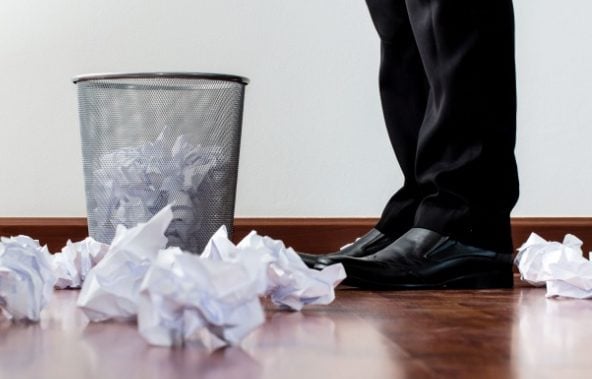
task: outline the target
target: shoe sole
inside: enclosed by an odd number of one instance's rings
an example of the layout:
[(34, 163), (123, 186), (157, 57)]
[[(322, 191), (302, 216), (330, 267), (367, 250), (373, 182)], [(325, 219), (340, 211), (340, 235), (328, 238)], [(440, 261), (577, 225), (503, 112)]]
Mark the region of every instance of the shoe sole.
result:
[(513, 276), (512, 272), (502, 271), (492, 271), (492, 272), (472, 274), (453, 278), (441, 283), (422, 283), (400, 284), (377, 283), (353, 276), (348, 276), (342, 284), (363, 289), (374, 290), (420, 290), (443, 289), (496, 289), (513, 288)]

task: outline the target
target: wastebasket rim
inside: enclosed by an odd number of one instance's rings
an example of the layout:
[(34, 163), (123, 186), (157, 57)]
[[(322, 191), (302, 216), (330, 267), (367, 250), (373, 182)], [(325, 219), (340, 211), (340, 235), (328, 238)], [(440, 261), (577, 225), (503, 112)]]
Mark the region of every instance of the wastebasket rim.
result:
[(98, 73), (79, 75), (73, 78), (72, 80), (74, 84), (85, 81), (95, 80), (126, 79), (146, 79), (163, 78), (186, 79), (206, 79), (227, 81), (241, 83), (245, 85), (249, 84), (250, 80), (248, 78), (240, 76), (216, 73), (186, 72), (137, 72), (133, 73)]

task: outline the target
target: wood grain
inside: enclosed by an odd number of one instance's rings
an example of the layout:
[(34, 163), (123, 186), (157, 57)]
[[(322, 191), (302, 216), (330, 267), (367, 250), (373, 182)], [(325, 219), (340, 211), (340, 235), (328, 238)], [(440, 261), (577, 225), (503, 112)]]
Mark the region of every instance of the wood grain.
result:
[[(236, 218), (234, 232), (234, 240), (238, 241), (252, 230), (257, 230), (261, 234), (282, 240), (288, 245), (299, 251), (314, 253), (322, 253), (331, 252), (362, 235), (375, 225), (377, 220), (373, 218)], [(0, 236), (9, 236), (23, 234), (28, 235), (40, 240), (43, 244), (47, 244), (51, 251), (59, 251), (68, 239), (75, 241), (85, 238), (88, 232), (85, 218), (0, 218)], [(588, 252), (592, 247), (592, 217), (575, 218), (571, 217), (562, 217), (546, 218), (535, 217), (531, 218), (513, 218), (512, 223), (514, 244), (516, 248), (526, 240), (531, 232), (535, 232), (548, 239), (555, 240), (561, 240), (566, 233), (574, 234), (584, 241), (584, 251)]]
[(151, 379), (218, 378), (347, 379), (454, 378), (589, 378), (592, 368), (588, 351), (592, 334), (592, 301), (545, 299), (544, 289), (527, 287), (516, 279), (516, 288), (507, 290), (374, 292), (343, 288), (336, 290), (336, 300), (330, 305), (311, 306), (300, 312), (284, 312), (265, 300), (266, 323), (247, 337), (240, 346), (211, 351), (196, 343), (173, 349), (149, 346), (140, 336), (134, 323), (109, 323), (89, 324), (83, 314), (74, 306), (79, 291), (57, 291), (40, 324), (14, 324), (0, 316), (0, 378), (88, 379), (101, 378)]

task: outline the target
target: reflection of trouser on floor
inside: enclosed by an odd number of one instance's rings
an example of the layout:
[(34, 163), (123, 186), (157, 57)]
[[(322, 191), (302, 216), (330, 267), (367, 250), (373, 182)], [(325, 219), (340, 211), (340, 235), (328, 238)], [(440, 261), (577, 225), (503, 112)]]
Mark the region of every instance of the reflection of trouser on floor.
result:
[(388, 235), (400, 235), (413, 226), (432, 230), (472, 245), (501, 252), (511, 253), (510, 212), (518, 198), (518, 182), (514, 151), (516, 128), (516, 100), (513, 11), (511, 0), (366, 0), (381, 42), (380, 90), (384, 115), (390, 139), (405, 178), (404, 186), (390, 199), (376, 228)]

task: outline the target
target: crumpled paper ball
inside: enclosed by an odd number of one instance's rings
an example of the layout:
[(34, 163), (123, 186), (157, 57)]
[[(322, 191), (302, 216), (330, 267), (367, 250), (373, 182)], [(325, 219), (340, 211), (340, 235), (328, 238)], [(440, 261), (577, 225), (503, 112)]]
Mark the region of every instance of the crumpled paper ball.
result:
[(149, 343), (162, 346), (181, 345), (187, 340), (204, 339), (203, 330), (216, 337), (220, 344), (237, 344), (265, 320), (258, 297), (269, 295), (275, 304), (293, 310), (299, 310), (307, 304), (328, 304), (335, 299), (334, 288), (346, 277), (342, 264), (330, 266), (321, 271), (309, 269), (292, 248), (286, 248), (283, 242), (260, 236), (253, 231), (236, 246), (229, 239), (224, 225), (211, 238), (201, 256), (195, 256), (174, 248), (161, 251), (157, 259), (151, 266), (142, 284), (138, 317), (139, 331)]
[(162, 346), (183, 345), (187, 340), (198, 339), (203, 343), (204, 336), (201, 332), (206, 331), (217, 339), (218, 346), (225, 344), (235, 345), (253, 330), (264, 322), (265, 317), (259, 298), (262, 289), (258, 278), (254, 273), (251, 266), (247, 264), (207, 260), (195, 255), (184, 252), (177, 248), (170, 248), (161, 252), (147, 273), (141, 287), (138, 318), (138, 328), (143, 337), (151, 344)]
[(547, 241), (535, 233), (532, 233), (524, 244), (518, 249), (518, 253), (515, 259), (515, 263), (519, 270), (522, 280), (526, 281), (535, 286), (544, 286), (548, 280), (555, 279), (555, 272), (554, 267), (562, 262), (580, 262), (585, 261), (581, 247), (583, 242), (569, 233), (565, 236), (563, 242), (551, 241)]
[(546, 297), (566, 297), (582, 299), (592, 298), (592, 262), (584, 257), (581, 247), (583, 242), (571, 234), (566, 235), (562, 243), (553, 241), (548, 241), (533, 233), (519, 249), (515, 262), (520, 272), (522, 279), (536, 286), (546, 285), (547, 289)]
[(135, 317), (137, 313), (139, 291), (140, 285), (148, 269), (157, 256), (159, 250), (164, 249), (167, 243), (164, 233), (173, 218), (170, 204), (164, 208), (146, 223), (141, 223), (130, 229), (119, 225), (115, 236), (105, 256), (88, 274), (83, 284), (77, 303), (91, 321), (103, 321), (111, 319), (130, 319)]
[(41, 247), (38, 241), (34, 240), (29, 237), (21, 236), (6, 238), (2, 237), (0, 241), (0, 308), (6, 316), (15, 320), (39, 321), (41, 311), (48, 303), (51, 297), (56, 279), (52, 270), (49, 253), (46, 246)]
[(346, 277), (345, 271), (342, 264), (331, 265), (320, 271), (315, 269), (308, 268), (295, 251), (291, 248), (287, 248), (282, 241), (258, 235), (254, 230), (236, 245), (239, 251), (237, 256), (239, 260), (250, 254), (258, 254), (262, 256), (261, 260), (266, 266), (266, 276), (267, 280), (266, 293), (270, 296), (273, 303), (282, 307), (294, 310), (301, 310), (305, 305), (318, 304), (330, 304), (335, 298), (334, 288)]
[(229, 239), (224, 225), (211, 238), (201, 256), (194, 256), (175, 248), (162, 251), (150, 268), (142, 284), (138, 317), (139, 331), (149, 343), (162, 346), (181, 345), (187, 340), (202, 339), (204, 330), (215, 336), (220, 344), (236, 344), (262, 323), (265, 317), (258, 297), (269, 295), (275, 304), (293, 310), (299, 310), (307, 304), (328, 304), (335, 299), (334, 287), (346, 277), (342, 264), (330, 266), (321, 271), (309, 269), (292, 248), (286, 248), (283, 242), (260, 236), (253, 231), (236, 246)]
[(109, 248), (109, 245), (98, 242), (91, 237), (88, 237), (81, 241), (73, 243), (68, 239), (66, 246), (62, 248), (61, 252), (51, 255), (52, 268), (57, 279), (55, 287), (59, 289), (70, 288), (80, 288), (90, 270), (99, 263), (106, 254)]
[(305, 304), (328, 304), (334, 300), (335, 296), (334, 289), (346, 276), (342, 263), (326, 267), (321, 271), (308, 268), (294, 250), (286, 247), (282, 241), (259, 235), (254, 231), (250, 233), (235, 246), (228, 239), (226, 228), (222, 226), (212, 237), (202, 254), (201, 258), (229, 262), (239, 262), (255, 257), (259, 263), (255, 266), (259, 269), (258, 276), (265, 286), (265, 294), (269, 295), (274, 303), (282, 307), (294, 310), (301, 310)]

